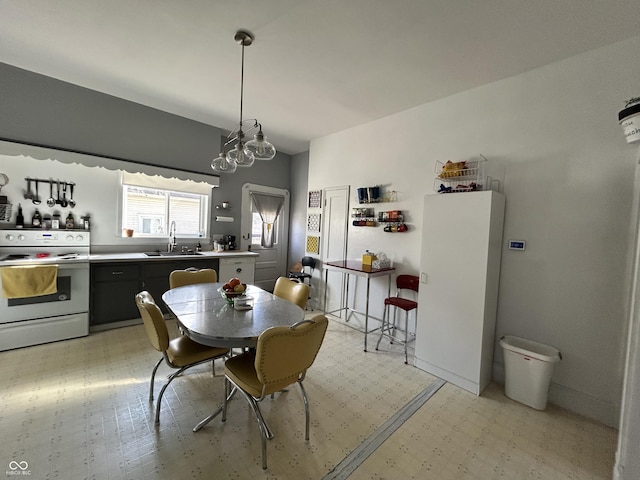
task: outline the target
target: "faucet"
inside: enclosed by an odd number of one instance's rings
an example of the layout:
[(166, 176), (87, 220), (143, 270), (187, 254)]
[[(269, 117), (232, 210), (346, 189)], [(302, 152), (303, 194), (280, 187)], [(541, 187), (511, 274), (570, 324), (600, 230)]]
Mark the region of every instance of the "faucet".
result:
[(177, 246), (176, 237), (176, 226), (175, 221), (172, 221), (170, 225), (169, 234), (168, 252), (173, 252), (176, 246)]

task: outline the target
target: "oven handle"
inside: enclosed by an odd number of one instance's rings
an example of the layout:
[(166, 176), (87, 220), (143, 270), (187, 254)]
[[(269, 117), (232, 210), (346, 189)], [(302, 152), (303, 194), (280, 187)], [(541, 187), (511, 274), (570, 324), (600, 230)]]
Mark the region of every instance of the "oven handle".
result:
[(89, 267), (89, 262), (77, 262), (73, 263), (67, 263), (61, 264), (59, 263), (54, 265), (57, 265), (59, 271), (62, 270), (83, 269), (88, 269)]

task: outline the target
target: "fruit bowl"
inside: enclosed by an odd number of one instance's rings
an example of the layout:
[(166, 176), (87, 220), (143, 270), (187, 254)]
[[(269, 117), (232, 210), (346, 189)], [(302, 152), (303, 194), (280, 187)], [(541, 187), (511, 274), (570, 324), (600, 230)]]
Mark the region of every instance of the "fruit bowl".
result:
[(222, 297), (226, 300), (229, 305), (233, 305), (234, 299), (235, 298), (241, 296), (245, 294), (245, 291), (240, 292), (230, 291), (225, 291), (221, 286), (218, 290)]

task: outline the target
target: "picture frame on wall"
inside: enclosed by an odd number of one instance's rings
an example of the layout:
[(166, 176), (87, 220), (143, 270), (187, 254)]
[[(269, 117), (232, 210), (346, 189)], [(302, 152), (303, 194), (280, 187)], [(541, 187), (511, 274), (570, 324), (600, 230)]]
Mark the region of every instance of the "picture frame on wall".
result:
[(322, 191), (320, 190), (309, 191), (308, 207), (311, 208), (320, 208), (321, 206), (321, 201)]

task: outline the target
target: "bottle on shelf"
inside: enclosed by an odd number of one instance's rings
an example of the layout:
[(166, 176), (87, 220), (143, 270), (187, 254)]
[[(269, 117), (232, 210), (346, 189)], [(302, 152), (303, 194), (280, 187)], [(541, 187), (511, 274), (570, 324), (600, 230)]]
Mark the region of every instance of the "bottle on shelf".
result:
[(73, 214), (70, 211), (67, 217), (66, 216), (65, 227), (67, 229), (74, 229), (75, 227), (75, 222)]
[(32, 217), (32, 221), (31, 223), (33, 228), (41, 228), (42, 226), (42, 218), (40, 213), (38, 209), (36, 209)]
[(19, 204), (18, 206), (18, 210), (16, 218), (16, 228), (24, 228), (24, 218), (21, 205)]

